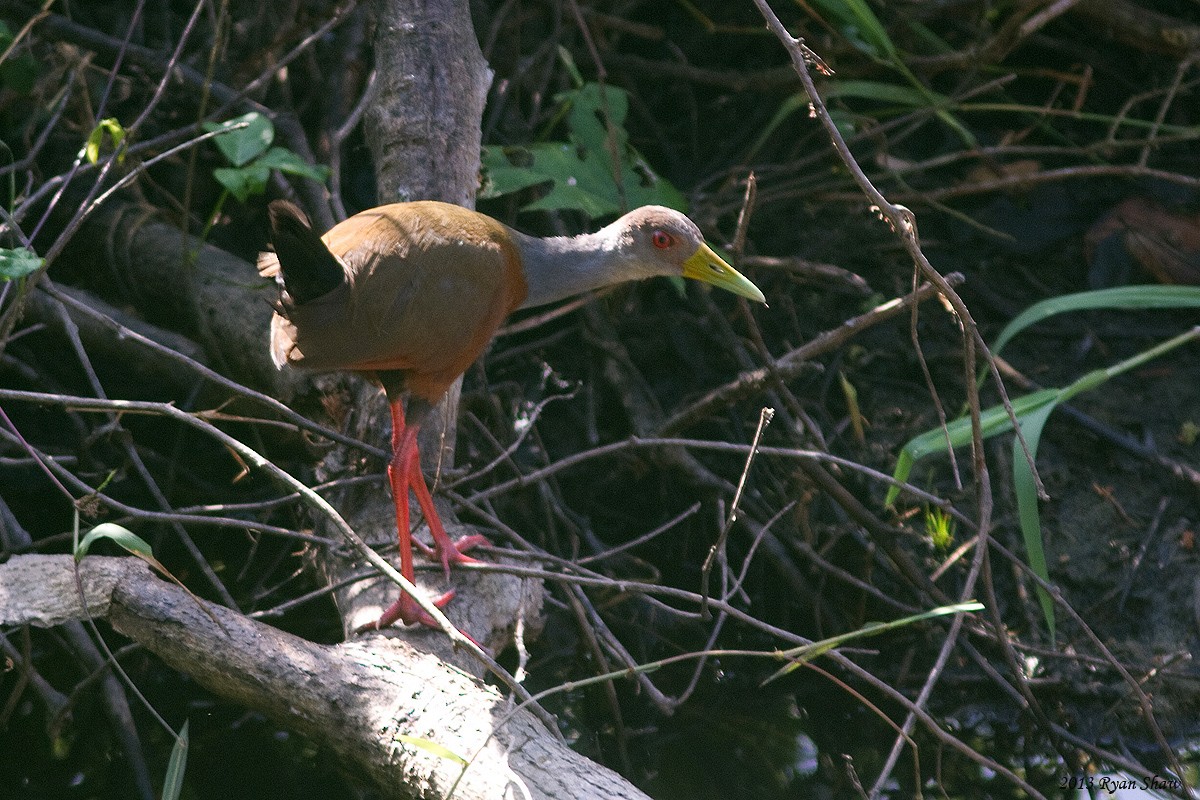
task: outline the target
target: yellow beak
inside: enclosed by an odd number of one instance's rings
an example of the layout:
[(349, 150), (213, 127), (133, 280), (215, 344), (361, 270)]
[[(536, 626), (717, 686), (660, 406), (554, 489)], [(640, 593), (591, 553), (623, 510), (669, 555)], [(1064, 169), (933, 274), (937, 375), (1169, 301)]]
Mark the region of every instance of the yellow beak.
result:
[(683, 277), (705, 282), (760, 303), (766, 303), (764, 295), (752, 282), (734, 269), (727, 263), (705, 243), (701, 243), (696, 252), (683, 263)]

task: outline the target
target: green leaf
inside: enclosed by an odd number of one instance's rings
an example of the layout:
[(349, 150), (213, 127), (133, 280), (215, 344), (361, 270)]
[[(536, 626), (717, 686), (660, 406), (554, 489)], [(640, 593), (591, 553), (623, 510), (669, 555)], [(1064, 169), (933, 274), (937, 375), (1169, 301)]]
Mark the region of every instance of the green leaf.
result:
[(845, 36), (857, 47), (872, 56), (893, 61), (897, 59), (897, 50), (884, 27), (865, 0), (816, 0), (815, 6), (834, 19)]
[(77, 563), (86, 556), (94, 542), (100, 539), (110, 539), (128, 552), (147, 560), (154, 561), (152, 549), (148, 543), (124, 527), (113, 523), (103, 523), (96, 526), (86, 534), (77, 547), (74, 555)]
[(1186, 286), (1135, 285), (1075, 293), (1052, 298), (1034, 304), (1018, 315), (1005, 326), (991, 347), (993, 355), (997, 355), (1010, 340), (1025, 329), (1053, 315), (1072, 311), (1105, 309), (1200, 308), (1200, 287)]
[(43, 261), (36, 253), (26, 248), (21, 247), (17, 248), (0, 248), (0, 279), (7, 281), (18, 280), (31, 274), (41, 267)]
[[(275, 135), (274, 127), (269, 118), (257, 112), (251, 112), (222, 123), (206, 122), (203, 127), (209, 132), (223, 130), (228, 131), (214, 138), (214, 143), (230, 163), (235, 167), (241, 167), (265, 152), (272, 143)], [(243, 123), (245, 127), (235, 128)]]
[(561, 93), (555, 98), (567, 107), (566, 119), (570, 131), (569, 142), (540, 143), (521, 148), (485, 147), (482, 160), (486, 178), (480, 197), (489, 198), (544, 184), (550, 187), (545, 195), (524, 206), (523, 210), (577, 209), (592, 218), (614, 215), (642, 205), (657, 204), (685, 210), (687, 201), (678, 190), (657, 174), (628, 142), (628, 136), (623, 127), (628, 107), (628, 94), (620, 88), (589, 83), (579, 89)]
[(171, 752), (164, 780), (162, 800), (178, 800), (181, 793), (186, 766), (189, 746), (189, 721), (186, 719), (177, 737)]
[(628, 134), (623, 128), (628, 111), (628, 92), (615, 86), (603, 86), (597, 83), (588, 83), (578, 89), (560, 93), (555, 97), (556, 101), (568, 107), (568, 124), (571, 131), (571, 138), (579, 145), (590, 150), (620, 152), (628, 143)]
[(270, 170), (259, 162), (255, 162), (247, 166), (235, 168), (218, 168), (213, 171), (214, 178), (241, 202), (245, 202), (250, 196), (258, 195), (264, 192), (270, 176)]
[(322, 165), (311, 165), (294, 152), (282, 147), (272, 147), (254, 162), (255, 165), (278, 170), (284, 173), (312, 179), (322, 183), (328, 179), (330, 174), (329, 167)]
[(403, 734), (396, 734), (395, 740), (409, 744), (442, 758), (452, 761), (461, 765), (467, 765), (469, 761), (451, 750), (440, 744), (424, 738)]
[(119, 148), (125, 137), (126, 133), (123, 127), (116, 118), (106, 118), (97, 123), (90, 133), (83, 149), (83, 155), (89, 163), (94, 164), (98, 163), (101, 149), (106, 132), (112, 142), (114, 150)]
[(784, 651), (779, 653), (779, 657), (788, 659), (789, 663), (762, 682), (762, 686), (788, 674), (804, 664), (844, 643), (897, 629), (928, 619), (943, 616), (982, 610), (984, 606), (976, 601), (968, 601), (961, 603), (938, 607), (927, 611), (886, 622), (868, 622), (858, 629)]
[[(1020, 418), (1021, 431), (1029, 449), (1029, 455), (1027, 459), (1018, 437), (1013, 436), (1013, 479), (1018, 508), (1018, 516), (1030, 568), (1044, 581), (1050, 582), (1040, 521), (1036, 480), (1029, 460), (1035, 460), (1043, 428), (1050, 415), (1059, 403), (1055, 401), (1046, 404)], [(1036, 590), (1052, 643), (1056, 640), (1055, 610), (1053, 600), (1044, 587), (1038, 583)]]
[[(934, 428), (913, 438), (902, 447), (893, 476), (898, 482), (906, 481), (915, 462), (931, 454), (945, 452), (948, 438), (951, 447), (957, 448), (969, 444), (971, 440), (971, 423), (969, 417), (961, 417), (948, 423), (946, 429)], [(1018, 398), (1012, 402), (1013, 411), (1018, 418), (1047, 404), (1059, 401), (1060, 389), (1046, 389)], [(1011, 430), (1011, 419), (1003, 406), (996, 406), (981, 412), (981, 427), (984, 438)], [(885, 499), (885, 506), (892, 506), (901, 489), (893, 484), (889, 489)]]

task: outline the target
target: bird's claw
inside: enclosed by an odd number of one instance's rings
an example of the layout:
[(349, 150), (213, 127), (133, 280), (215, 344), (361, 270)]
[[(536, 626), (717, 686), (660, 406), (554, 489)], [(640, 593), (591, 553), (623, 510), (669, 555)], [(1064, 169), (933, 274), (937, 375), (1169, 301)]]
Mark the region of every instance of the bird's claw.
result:
[(489, 540), (485, 537), (477, 534), (461, 537), (456, 541), (452, 541), (447, 537), (443, 540), (435, 540), (436, 556), (442, 564), (446, 579), (450, 580), (450, 564), (473, 564), (484, 563), (479, 560), (465, 554), (465, 551), (480, 545), (490, 545)]
[[(439, 623), (427, 612), (406, 592), (402, 592), (398, 600), (386, 609), (377, 621), (373, 623), (366, 623), (355, 630), (356, 634), (374, 630), (381, 630), (390, 626), (397, 622), (401, 622), (405, 625), (420, 624), (428, 627), (440, 629)], [(440, 609), (449, 603), (456, 594), (454, 590), (450, 590), (431, 601), (434, 606)]]
[[(435, 629), (441, 630), (441, 625), (406, 592), (402, 592), (400, 598), (385, 610), (377, 621), (359, 626), (355, 631), (356, 634), (382, 630), (400, 621), (406, 626), (416, 624)], [(455, 596), (455, 590), (450, 590), (431, 601), (434, 606), (440, 609), (447, 605)], [(465, 631), (458, 629), (459, 633), (485, 652), (491, 652)]]

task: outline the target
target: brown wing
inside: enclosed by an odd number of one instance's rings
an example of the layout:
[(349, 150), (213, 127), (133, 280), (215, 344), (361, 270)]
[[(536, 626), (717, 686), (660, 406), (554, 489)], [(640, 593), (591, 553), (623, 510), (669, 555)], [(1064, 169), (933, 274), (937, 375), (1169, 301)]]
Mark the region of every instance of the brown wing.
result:
[(276, 362), (317, 370), (404, 370), (409, 391), (433, 401), (480, 355), (507, 314), (522, 303), (526, 290), (519, 254), (507, 228), (486, 216), (455, 206), (431, 201), (384, 206), (360, 213), (335, 226), (323, 238), (332, 253), (344, 263), (349, 281), (328, 294), (290, 309), (272, 321), (272, 348)]

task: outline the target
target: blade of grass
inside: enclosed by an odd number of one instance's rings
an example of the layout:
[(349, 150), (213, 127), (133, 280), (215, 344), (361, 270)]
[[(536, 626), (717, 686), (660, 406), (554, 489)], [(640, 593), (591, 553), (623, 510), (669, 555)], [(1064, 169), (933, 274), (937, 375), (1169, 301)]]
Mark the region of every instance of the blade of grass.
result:
[(189, 721), (185, 720), (172, 749), (164, 781), (162, 800), (178, 800), (181, 794), (186, 765), (189, 746)]
[[(1013, 480), (1018, 510), (1018, 517), (1029, 565), (1036, 575), (1050, 583), (1041, 525), (1038, 492), (1033, 471), (1018, 439), (1013, 436)], [(1041, 434), (1046, 422), (1059, 402), (1055, 401), (1036, 409), (1020, 419), (1021, 429), (1028, 447), (1030, 459), (1036, 459)], [(1056, 640), (1056, 621), (1053, 601), (1050, 595), (1040, 583), (1035, 587), (1052, 645)]]
[(858, 629), (784, 651), (778, 654), (780, 658), (788, 658), (790, 662), (761, 683), (760, 687), (788, 674), (809, 661), (849, 641), (872, 636), (928, 619), (955, 614), (982, 610), (984, 606), (975, 600), (961, 603), (938, 607), (931, 610), (885, 622), (868, 622)]
[(1034, 304), (1013, 318), (1002, 330), (990, 349), (995, 356), (1015, 336), (1032, 325), (1054, 315), (1074, 311), (1102, 309), (1126, 310), (1162, 308), (1200, 308), (1200, 287), (1151, 285), (1136, 285), (1075, 293), (1052, 298)]

